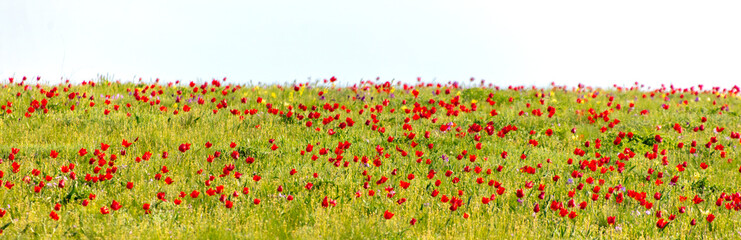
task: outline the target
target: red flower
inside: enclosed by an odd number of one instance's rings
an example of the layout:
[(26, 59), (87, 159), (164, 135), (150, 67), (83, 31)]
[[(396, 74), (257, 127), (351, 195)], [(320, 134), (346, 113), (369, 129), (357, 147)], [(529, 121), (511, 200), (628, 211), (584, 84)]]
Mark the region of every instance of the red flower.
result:
[(710, 223), (712, 223), (715, 218), (716, 217), (712, 214), (709, 214), (706, 218), (706, 220)]
[(656, 224), (657, 228), (663, 229), (664, 228), (669, 224), (669, 222), (664, 220), (663, 218), (662, 218), (658, 220)]
[(394, 215), (393, 213), (388, 211), (387, 209), (384, 213), (384, 218), (388, 220), (389, 219), (391, 219)]
[(261, 201), (261, 200), (256, 198), (256, 199), (253, 200), (254, 205), (259, 205)]
[(127, 182), (126, 188), (127, 186), (128, 189), (132, 189), (134, 185), (133, 186), (133, 182)]
[(330, 206), (331, 204), (333, 207), (336, 206), (336, 201), (331, 199), (328, 199), (328, 198), (326, 195), (323, 200), (321, 206), (322, 204), (322, 207), (326, 208)]
[(693, 204), (698, 204), (704, 201), (704, 200), (697, 195), (696, 194), (692, 201), (695, 203)]
[(86, 149), (85, 148), (81, 148), (78, 152), (79, 155), (82, 156), (86, 155), (88, 153)]
[(51, 150), (50, 157), (53, 158), (57, 158), (57, 157), (59, 153), (57, 151), (53, 150)]
[(125, 139), (123, 139), (122, 142), (122, 146), (125, 146), (123, 147), (128, 148), (132, 143), (129, 142)]
[(611, 225), (614, 225), (615, 223), (615, 216), (608, 216), (607, 219), (607, 223)]
[(707, 163), (703, 162), (700, 164), (700, 167), (703, 169), (707, 169), (709, 166)]
[(109, 214), (110, 212), (107, 207), (104, 206), (100, 208), (100, 212), (104, 215)]
[(226, 208), (231, 209), (233, 207), (233, 203), (231, 201), (227, 200), (226, 200), (225, 204)]
[(184, 153), (185, 152), (190, 149), (191, 144), (189, 143), (185, 143), (180, 145), (179, 145), (178, 149), (179, 151)]
[(114, 199), (111, 205), (111, 209), (113, 209), (115, 211), (119, 210), (122, 206), (116, 201)]
[(192, 199), (193, 198), (197, 198), (199, 195), (201, 193), (196, 190), (193, 190), (190, 195)]
[(60, 220), (59, 219), (59, 218), (58, 214), (55, 211), (51, 211), (50, 215), (49, 215), (51, 219), (55, 220), (56, 221)]

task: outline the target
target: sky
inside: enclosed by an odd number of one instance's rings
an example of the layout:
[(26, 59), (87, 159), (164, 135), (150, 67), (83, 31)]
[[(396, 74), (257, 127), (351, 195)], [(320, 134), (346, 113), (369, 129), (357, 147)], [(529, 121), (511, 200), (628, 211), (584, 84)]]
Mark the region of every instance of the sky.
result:
[(165, 81), (199, 81), (227, 77), (231, 83), (288, 83), (336, 77), (342, 82), (353, 83), (363, 79), (375, 79), (411, 82), (420, 76), (423, 81), (449, 82), (483, 79), (498, 86), (519, 85), (545, 86), (551, 83), (573, 86), (582, 83), (592, 86), (632, 85), (636, 81), (649, 85), (672, 84), (679, 86), (707, 85), (729, 87), (741, 80), (741, 1), (464, 1), (407, 0), (341, 1), (306, 0), (286, 1), (76, 1), (37, 0), (33, 1), (0, 1), (0, 79), (41, 76), (42, 80), (54, 83), (66, 78), (75, 81), (91, 80), (101, 75), (124, 81), (159, 78)]

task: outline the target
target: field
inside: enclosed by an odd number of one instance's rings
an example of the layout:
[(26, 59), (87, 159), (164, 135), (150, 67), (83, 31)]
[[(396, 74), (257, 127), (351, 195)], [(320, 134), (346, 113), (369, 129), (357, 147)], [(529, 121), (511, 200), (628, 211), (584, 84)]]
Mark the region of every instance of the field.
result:
[(0, 91), (0, 133), (0, 225), (2, 238), (160, 239), (165, 238), (373, 239), (424, 238), (466, 239), (601, 238), (733, 239), (741, 237), (741, 161), (739, 157), (739, 90), (704, 87), (648, 89), (639, 85), (601, 89), (582, 86), (537, 88), (517, 86), (497, 87), (477, 82), (436, 84), (361, 81), (345, 87), (335, 86), (335, 79), (285, 85), (242, 85), (223, 80), (184, 82), (143, 81), (123, 83), (102, 78), (79, 84), (37, 84), (36, 79), (4, 79)]

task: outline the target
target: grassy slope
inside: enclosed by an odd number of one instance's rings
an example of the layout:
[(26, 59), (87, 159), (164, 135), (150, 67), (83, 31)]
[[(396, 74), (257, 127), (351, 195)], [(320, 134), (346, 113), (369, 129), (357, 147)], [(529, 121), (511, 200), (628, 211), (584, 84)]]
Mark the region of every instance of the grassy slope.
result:
[[(642, 99), (647, 92), (600, 90), (597, 98), (588, 97), (595, 91), (572, 92), (561, 89), (530, 90), (452, 89), (451, 95), (433, 95), (434, 87), (420, 87), (419, 103), (430, 108), (429, 99), (448, 101), (457, 94), (468, 108), (474, 99), (479, 107), (475, 112), (446, 117), (445, 110), (435, 103), (437, 124), (425, 119), (410, 122), (419, 145), (412, 149), (401, 128), (405, 117), (401, 107), (413, 108), (414, 96), (397, 87), (392, 99), (389, 94), (372, 90), (356, 93), (367, 101), (351, 100), (357, 94), (348, 89), (317, 87), (296, 92), (275, 87), (246, 87), (225, 96), (218, 91), (204, 95), (205, 99), (217, 98), (216, 103), (190, 104), (191, 112), (182, 112), (183, 102), (175, 104), (174, 91), (182, 90), (186, 99), (193, 91), (187, 87), (163, 87), (159, 106), (138, 102), (125, 90), (145, 87), (140, 85), (99, 82), (97, 87), (77, 85), (49, 100), (47, 115), (37, 111), (28, 118), (23, 116), (32, 99), (43, 99), (38, 89), (23, 90), (19, 85), (1, 88), (0, 100), (13, 102), (13, 114), (0, 114), (0, 148), (2, 180), (17, 184), (11, 189), (0, 189), (0, 208), (8, 210), (0, 224), (10, 223), (2, 235), (19, 237), (142, 238), (192, 237), (283, 238), (496, 238), (512, 236), (519, 238), (633, 238), (637, 237), (696, 238), (702, 236), (730, 239), (740, 227), (738, 213), (714, 206), (720, 192), (735, 193), (739, 188), (738, 139), (727, 139), (731, 131), (739, 131), (737, 108), (740, 99), (729, 95), (719, 98), (711, 93), (700, 93), (698, 103), (688, 92), (682, 100), (679, 93), (669, 95), (670, 101), (664, 101), (661, 93)], [(605, 180), (598, 202), (590, 201), (593, 185), (588, 184), (573, 197), (578, 202), (587, 201), (589, 206), (574, 219), (562, 218), (549, 209), (550, 200), (568, 202), (567, 192), (588, 177)], [(621, 184), (628, 189), (646, 193), (655, 210), (678, 215), (663, 232), (655, 226), (658, 217), (645, 215), (645, 208), (626, 195), (624, 204), (603, 200), (608, 187)], [(595, 147), (585, 148), (583, 143), (602, 138), (601, 154), (612, 158), (610, 167), (626, 146), (633, 149), (637, 156), (626, 163), (626, 171), (593, 172), (578, 169), (578, 160), (594, 160)], [(95, 168), (87, 162), (101, 142), (112, 145), (106, 155), (116, 154), (118, 171), (110, 182), (86, 183), (83, 178)], [(472, 133), (459, 139), (454, 132), (439, 132), (440, 123), (453, 122), (465, 131), (474, 121), (483, 125), (492, 120), (497, 130), (510, 123), (519, 129), (502, 138), (481, 132), (482, 149), (476, 150)], [(310, 129), (303, 124), (308, 120), (288, 119), (267, 113), (265, 104), (255, 102), (258, 96), (285, 112), (288, 105), (316, 105), (322, 115)], [(668, 149), (668, 167), (642, 156), (652, 146), (626, 139), (617, 147), (611, 142), (619, 132), (632, 132), (639, 138), (664, 137), (659, 149)], [(64, 176), (59, 167), (74, 162), (79, 180), (67, 182), (66, 188), (48, 187), (35, 194), (32, 187), (46, 175), (54, 176), (53, 185)], [(605, 122), (588, 123), (586, 110), (606, 111), (607, 96), (614, 96), (614, 103), (624, 107), (609, 114), (610, 119), (619, 119), (621, 123), (601, 134)], [(331, 153), (340, 141), (349, 141), (353, 145), (342, 154), (350, 167), (335, 167), (327, 159), (335, 154), (324, 155), (314, 162), (310, 156), (325, 146)], [(217, 176), (211, 187), (224, 185), (224, 195), (239, 191), (240, 197), (229, 197), (235, 206), (229, 210), (218, 200), (219, 194), (207, 198), (204, 182), (211, 175)], [(378, 117), (378, 125), (387, 128), (383, 134), (365, 125), (371, 113), (357, 114), (367, 104), (372, 107), (387, 99), (391, 102)], [(353, 156), (376, 157), (375, 146), (382, 145), (391, 156), (379, 167), (367, 167), (352, 161)], [(450, 205), (430, 196), (433, 188), (450, 197), (462, 189), (464, 205), (456, 211), (447, 210)], [(501, 181), (507, 192), (484, 206), (480, 198), (496, 193), (496, 188), (474, 182), (479, 177)], [(241, 119), (222, 108), (217, 115), (211, 112), (222, 98), (228, 100), (228, 109), (258, 109), (258, 113)], [(718, 152), (703, 146), (711, 136), (717, 136), (728, 156), (721, 159)], [(152, 178), (166, 165), (175, 183), (168, 185)], [(181, 206), (172, 203), (180, 191), (189, 193), (195, 189), (202, 193), (197, 199), (183, 198)], [(219, 177), (225, 164), (233, 164), (243, 178)], [(13, 174), (8, 155), (13, 147), (20, 149), (15, 161), (21, 164), (20, 173)], [(656, 173), (649, 183), (645, 180), (649, 167), (665, 174), (663, 185), (655, 186)], [(95, 97), (93, 108), (86, 99), (67, 100), (68, 92), (80, 92)], [(100, 208), (111, 204), (116, 199), (124, 208), (107, 215), (100, 214)], [(323, 103), (342, 104), (352, 112), (321, 110)], [(369, 187), (378, 193), (371, 198), (363, 187), (365, 170), (372, 176)], [(679, 201), (679, 195), (691, 198), (697, 194), (706, 201), (698, 205)], [(475, 163), (454, 158), (464, 150), (479, 157)], [(49, 214), (57, 203), (63, 203), (59, 221), (50, 220)], [(121, 140), (139, 138), (121, 157)], [(413, 151), (420, 149), (432, 164), (417, 163)], [(542, 117), (517, 115), (521, 110), (529, 112), (537, 107), (545, 113)], [(348, 116), (357, 123), (343, 131), (336, 126)], [(519, 172), (518, 168), (543, 164), (534, 175)], [(705, 131), (693, 132), (689, 127), (699, 126), (702, 115), (708, 118)], [(710, 232), (703, 211), (709, 211), (717, 217)], [(105, 106), (99, 95), (125, 95)], [(321, 201), (326, 196), (337, 201), (337, 207), (322, 208)], [(340, 119), (323, 127), (320, 119), (340, 113)], [(574, 169), (585, 174), (573, 184), (566, 184)], [(30, 175), (33, 168), (42, 171), (39, 177), (30, 177), (30, 184), (23, 183), (22, 177)], [(148, 151), (154, 154), (151, 160), (138, 163), (133, 160)], [(209, 165), (205, 158), (217, 150), (224, 154)], [(688, 153), (690, 140), (698, 140), (697, 156)], [(538, 199), (538, 184), (546, 184), (546, 199)], [(98, 197), (85, 208), (80, 202), (91, 193)], [(284, 195), (292, 194), (296, 199), (289, 202), (275, 190), (282, 184)], [(181, 143), (192, 143), (192, 149), (182, 154), (177, 149)], [(314, 152), (301, 156), (299, 151), (314, 142)], [(484, 168), (482, 173), (464, 172), (464, 166)], [(397, 195), (386, 198), (385, 186), (393, 186)], [(576, 146), (588, 152), (583, 158), (572, 154)], [(516, 190), (525, 189), (523, 203), (517, 203)], [(554, 118), (547, 118), (546, 106), (557, 108)], [(144, 214), (142, 203), (152, 203), (152, 214)], [(618, 225), (606, 225), (606, 216), (616, 216)], [(678, 172), (675, 166), (685, 161), (689, 163), (685, 172)], [(681, 135), (670, 128), (680, 122), (685, 129)], [(242, 153), (238, 161), (228, 157), (235, 148)], [(674, 174), (681, 178), (676, 186), (666, 184)], [(383, 186), (374, 184), (381, 175), (390, 178)], [(488, 93), (494, 93), (495, 106), (485, 103)], [(439, 173), (431, 181), (425, 177), (431, 168)], [(393, 149), (398, 146), (410, 153), (405, 158)], [(407, 190), (398, 186), (400, 179), (412, 183)], [(165, 191), (167, 202), (157, 200), (156, 193)], [(382, 217), (387, 209), (396, 215), (388, 221)], [(76, 154), (81, 147), (91, 152), (83, 158)], [(722, 104), (729, 104), (731, 110), (717, 114)], [(253, 164), (244, 163), (245, 154), (257, 159)], [(271, 152), (269, 139), (274, 139), (279, 149)], [(55, 160), (48, 156), (52, 149), (61, 152)], [(116, 103), (121, 110), (102, 114)], [(503, 172), (484, 173), (502, 164)], [(678, 206), (689, 206), (686, 214), (678, 214)], [(533, 189), (523, 188), (527, 180), (536, 183)], [(533, 204), (540, 203), (541, 212), (533, 214)], [(664, 195), (658, 202), (651, 197), (659, 191)], [(316, 185), (312, 190), (303, 189), (307, 181)], [(529, 138), (540, 142), (536, 148), (528, 144)], [(722, 133), (713, 133), (715, 126), (726, 127)], [(705, 171), (698, 166), (704, 161), (711, 166)], [(240, 193), (244, 186), (251, 188), (248, 196)], [(124, 188), (127, 181), (136, 184), (132, 190)], [(636, 102), (635, 110), (628, 111), (628, 102)], [(498, 156), (503, 150), (510, 154), (506, 160)], [(254, 173), (262, 177), (258, 183), (251, 180)], [(563, 178), (557, 183), (550, 180), (555, 174)], [(432, 185), (437, 178), (443, 181), (439, 188)], [(578, 97), (589, 99), (586, 103), (575, 103)], [(550, 127), (554, 132), (553, 137), (543, 134)], [(209, 150), (203, 147), (207, 140), (214, 144)], [(164, 150), (170, 154), (166, 160), (159, 157)], [(328, 128), (338, 131), (334, 136), (326, 134)], [(410, 172), (417, 177), (412, 181), (405, 179)], [(687, 146), (680, 150), (675, 145), (683, 141)], [(419, 221), (413, 227), (408, 223), (413, 217)], [(692, 218), (697, 219), (698, 226), (689, 226)], [(450, 178), (443, 175), (448, 169), (454, 172)], [(458, 184), (451, 183), (451, 177), (461, 178)], [(645, 116), (638, 113), (645, 108), (651, 112)], [(400, 198), (408, 199), (403, 205), (395, 203)], [(72, 103), (79, 103), (74, 111), (68, 110)], [(258, 205), (251, 204), (256, 197), (263, 201)], [(423, 137), (425, 131), (432, 132), (429, 140)], [(565, 164), (568, 158), (574, 158), (574, 165)], [(389, 135), (395, 137), (393, 144), (386, 141)], [(317, 92), (324, 91), (325, 100), (321, 100)], [(661, 109), (661, 104), (672, 105), (668, 110)], [(439, 157), (444, 154), (451, 159), (446, 162)], [(500, 115), (488, 116), (494, 108)], [(542, 92), (545, 105), (538, 104)], [(295, 169), (299, 172), (291, 177), (289, 170)], [(178, 115), (171, 114), (175, 108), (181, 109)], [(356, 199), (355, 192), (361, 191), (363, 196)], [(528, 155), (524, 161), (518, 157), (523, 153)], [(168, 108), (166, 112), (159, 111), (160, 105)], [(231, 150), (230, 141), (239, 145)], [(686, 99), (689, 105), (676, 104)]]

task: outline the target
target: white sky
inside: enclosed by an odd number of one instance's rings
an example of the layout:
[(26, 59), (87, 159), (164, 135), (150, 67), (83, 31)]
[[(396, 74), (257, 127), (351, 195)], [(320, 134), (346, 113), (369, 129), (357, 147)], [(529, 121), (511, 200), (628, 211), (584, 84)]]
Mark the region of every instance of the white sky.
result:
[(629, 85), (636, 81), (648, 84), (671, 83), (680, 86), (697, 85), (732, 86), (741, 79), (741, 1), (430, 1), (306, 1), (61, 1), (43, 0), (27, 1), (0, 1), (0, 78), (40, 75), (51, 82), (65, 77), (79, 82), (106, 73), (117, 79), (130, 80), (136, 77), (186, 81), (226, 77), (236, 82), (288, 82), (336, 76), (342, 81), (355, 82), (362, 78), (411, 81), (417, 77), (444, 82), (452, 80), (485, 79), (498, 85), (545, 85), (551, 83), (574, 85), (580, 82), (595, 86)]

